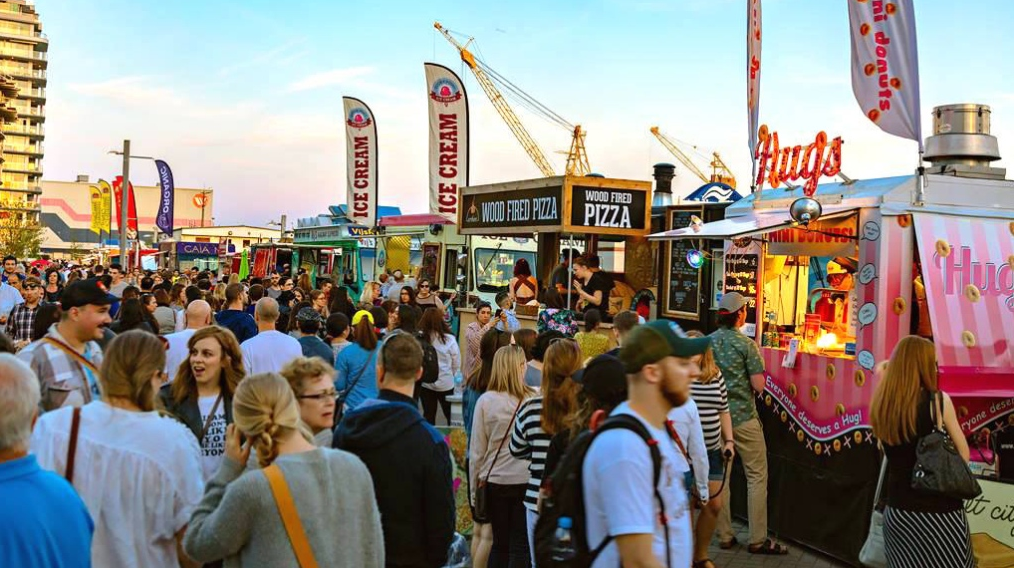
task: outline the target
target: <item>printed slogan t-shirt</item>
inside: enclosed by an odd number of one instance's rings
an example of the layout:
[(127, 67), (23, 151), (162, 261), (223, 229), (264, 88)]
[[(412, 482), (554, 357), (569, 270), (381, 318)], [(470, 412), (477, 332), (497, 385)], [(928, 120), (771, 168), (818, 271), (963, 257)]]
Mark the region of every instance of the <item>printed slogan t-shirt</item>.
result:
[[(224, 402), (220, 402), (214, 416), (210, 421), (201, 446), (202, 466), (205, 482), (216, 474), (224, 458), (224, 453), (226, 426), (225, 408)], [(207, 421), (208, 416), (212, 411), (218, 396), (199, 397), (199, 402), (202, 428)]]

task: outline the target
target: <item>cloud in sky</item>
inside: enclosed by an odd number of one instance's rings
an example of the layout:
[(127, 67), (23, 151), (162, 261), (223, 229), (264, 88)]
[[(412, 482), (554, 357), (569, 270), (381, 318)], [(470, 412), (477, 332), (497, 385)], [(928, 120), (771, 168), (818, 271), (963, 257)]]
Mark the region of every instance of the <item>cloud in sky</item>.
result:
[(314, 73), (292, 83), (286, 88), (286, 92), (293, 93), (318, 89), (324, 87), (347, 84), (351, 81), (371, 75), (375, 72), (375, 68), (371, 66), (354, 66), (356, 67), (339, 68), (321, 72)]

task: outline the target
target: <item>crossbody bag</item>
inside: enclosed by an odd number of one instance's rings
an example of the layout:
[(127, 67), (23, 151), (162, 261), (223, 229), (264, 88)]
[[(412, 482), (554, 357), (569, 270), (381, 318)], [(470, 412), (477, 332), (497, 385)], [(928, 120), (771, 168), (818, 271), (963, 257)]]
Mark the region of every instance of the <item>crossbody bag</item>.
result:
[(300, 519), (287, 483), (281, 470), (277, 464), (273, 464), (262, 470), (268, 481), (286, 532), (300, 568), (314, 568), (318, 567), (305, 531)]
[(505, 433), (500, 443), (488, 470), (485, 479), (478, 481), (475, 493), (475, 503), (474, 520), (477, 522), (489, 522), (489, 508), (490, 494), (489, 479), (505, 442), (512, 432), (515, 419), (522, 402), (520, 399), (512, 416)]

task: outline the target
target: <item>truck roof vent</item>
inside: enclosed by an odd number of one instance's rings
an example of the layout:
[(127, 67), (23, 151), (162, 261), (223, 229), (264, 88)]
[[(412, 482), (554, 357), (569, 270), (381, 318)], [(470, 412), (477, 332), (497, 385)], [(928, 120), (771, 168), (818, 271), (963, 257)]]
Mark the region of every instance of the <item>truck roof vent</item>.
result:
[(926, 139), (924, 159), (932, 163), (927, 172), (933, 174), (986, 179), (1005, 179), (1005, 169), (991, 167), (990, 162), (1000, 159), (997, 139), (990, 134), (990, 119), (991, 111), (989, 106), (978, 104), (953, 104), (935, 107), (932, 113), (933, 119), (933, 135)]

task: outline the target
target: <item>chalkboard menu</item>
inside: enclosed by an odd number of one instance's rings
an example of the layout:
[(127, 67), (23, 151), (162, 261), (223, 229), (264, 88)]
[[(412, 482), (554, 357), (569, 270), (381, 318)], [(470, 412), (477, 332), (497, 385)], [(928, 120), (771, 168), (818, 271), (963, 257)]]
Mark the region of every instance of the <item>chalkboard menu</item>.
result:
[[(687, 253), (698, 246), (697, 241), (686, 239), (679, 239), (666, 242), (666, 264), (664, 272), (665, 300), (663, 315), (668, 317), (700, 321), (701, 295), (701, 276), (700, 269), (690, 266), (687, 260)], [(704, 211), (700, 206), (691, 208), (670, 210), (667, 225), (668, 230), (690, 227), (692, 216), (702, 217)]]
[(733, 254), (726, 253), (725, 258), (725, 293), (738, 292), (748, 300), (748, 311), (746, 324), (756, 324), (756, 304), (759, 267), (759, 254), (755, 253)]

